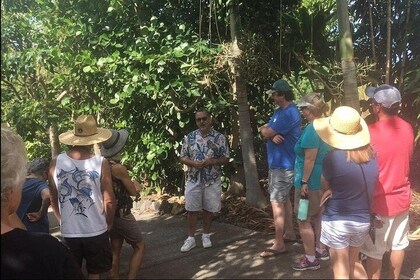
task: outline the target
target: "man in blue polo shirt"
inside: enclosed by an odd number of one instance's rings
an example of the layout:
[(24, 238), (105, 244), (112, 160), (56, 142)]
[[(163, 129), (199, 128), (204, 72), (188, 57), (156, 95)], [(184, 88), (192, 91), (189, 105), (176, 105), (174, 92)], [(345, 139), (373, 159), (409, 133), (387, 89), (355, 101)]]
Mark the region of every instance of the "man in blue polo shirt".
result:
[(289, 196), (289, 193), (293, 185), (293, 173), (295, 158), (294, 147), (301, 134), (301, 120), (300, 113), (296, 105), (292, 102), (295, 98), (293, 93), (287, 81), (283, 80), (278, 80), (273, 85), (271, 90), (266, 93), (271, 94), (274, 101), (279, 107), (275, 110), (269, 122), (260, 128), (260, 133), (267, 141), (267, 147), (269, 171), (269, 185), (270, 199), (273, 211), (273, 215), (275, 230), (275, 239), (272, 246), (259, 255), (264, 258), (286, 253), (285, 238), (295, 240), (295, 234), (293, 230), (292, 217), (292, 209)]

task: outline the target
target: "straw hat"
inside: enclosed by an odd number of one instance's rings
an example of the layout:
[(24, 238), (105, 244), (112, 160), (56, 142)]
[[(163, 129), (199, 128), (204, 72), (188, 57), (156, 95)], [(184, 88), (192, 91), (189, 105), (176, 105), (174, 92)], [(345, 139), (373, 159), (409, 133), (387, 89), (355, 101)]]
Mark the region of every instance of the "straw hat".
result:
[(110, 158), (114, 156), (120, 152), (124, 147), (128, 139), (128, 131), (124, 129), (118, 131), (113, 129), (111, 129), (112, 135), (107, 141), (103, 142), (101, 148), (101, 155), (107, 158)]
[(345, 150), (352, 150), (366, 145), (370, 143), (370, 136), (366, 122), (364, 120), (355, 109), (347, 106), (340, 106), (334, 110), (333, 114), (330, 117), (315, 119), (313, 123), (315, 130), (323, 141), (335, 148)]
[(82, 115), (77, 118), (74, 124), (74, 129), (66, 132), (59, 135), (59, 141), (64, 144), (68, 145), (77, 146), (87, 146), (102, 142), (110, 138), (112, 134), (109, 129), (98, 128), (96, 121), (94, 117), (90, 115)]

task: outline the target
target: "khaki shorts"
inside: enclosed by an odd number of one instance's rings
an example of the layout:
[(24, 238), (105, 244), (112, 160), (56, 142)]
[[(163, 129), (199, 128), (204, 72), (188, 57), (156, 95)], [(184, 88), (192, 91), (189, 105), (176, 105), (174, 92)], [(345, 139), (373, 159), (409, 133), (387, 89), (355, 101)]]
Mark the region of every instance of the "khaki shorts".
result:
[(111, 229), (110, 234), (111, 239), (116, 238), (125, 239), (127, 243), (131, 244), (135, 244), (143, 240), (140, 226), (138, 222), (135, 218), (133, 214), (127, 214), (129, 215), (118, 217), (114, 217), (114, 221), (113, 226)]
[[(308, 218), (307, 220), (311, 218), (313, 216), (319, 213), (321, 209), (320, 204), (321, 199), (322, 195), (322, 190), (309, 190), (307, 195), (308, 197), (309, 202), (308, 213)], [(298, 213), (300, 197), (301, 197), (301, 189), (299, 188), (295, 188), (294, 201), (294, 212), (297, 216)]]
[(221, 196), (222, 192), (221, 185), (221, 181), (219, 177), (212, 183), (208, 185), (201, 184), (197, 183), (192, 183), (188, 181), (185, 188), (185, 208), (187, 211), (194, 212), (204, 210), (213, 213), (220, 211), (221, 207)]
[(376, 228), (375, 233), (375, 244), (373, 244), (371, 238), (367, 238), (360, 251), (369, 257), (376, 259), (381, 260), (385, 252), (389, 250), (402, 250), (406, 248), (409, 244), (408, 234), (409, 228), (409, 211), (406, 211), (398, 215), (387, 217), (380, 217), (384, 223), (382, 228)]

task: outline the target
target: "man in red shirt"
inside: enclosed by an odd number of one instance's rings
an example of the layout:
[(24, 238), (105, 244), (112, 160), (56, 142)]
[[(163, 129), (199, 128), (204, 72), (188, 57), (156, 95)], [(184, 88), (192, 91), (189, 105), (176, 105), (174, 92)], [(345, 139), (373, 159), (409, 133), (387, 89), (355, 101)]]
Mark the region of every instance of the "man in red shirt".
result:
[(373, 99), (372, 107), (378, 121), (368, 126), (372, 145), (376, 151), (379, 167), (379, 179), (374, 192), (371, 208), (372, 213), (378, 214), (382, 221), (382, 227), (376, 229), (374, 242), (369, 238), (361, 248), (361, 252), (367, 256), (367, 272), (369, 279), (381, 279), (382, 256), (385, 252), (391, 250), (389, 278), (398, 279), (399, 277), (404, 257), (404, 250), (409, 244), (408, 236), (409, 224), (408, 216), (411, 199), (411, 187), (408, 178), (410, 160), (412, 156), (414, 147), (414, 136), (412, 126), (398, 116), (401, 99), (400, 92), (395, 87), (385, 84), (378, 87), (367, 87), (366, 94)]

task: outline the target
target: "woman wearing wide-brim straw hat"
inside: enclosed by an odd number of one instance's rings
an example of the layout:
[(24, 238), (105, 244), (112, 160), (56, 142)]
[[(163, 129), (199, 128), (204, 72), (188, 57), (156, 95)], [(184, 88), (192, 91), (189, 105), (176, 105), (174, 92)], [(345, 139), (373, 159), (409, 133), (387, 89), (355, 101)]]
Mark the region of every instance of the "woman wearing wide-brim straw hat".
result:
[(334, 278), (367, 278), (364, 268), (358, 261), (359, 250), (364, 241), (368, 236), (370, 225), (370, 203), (375, 185), (378, 178), (378, 166), (373, 148), (370, 145), (370, 136), (366, 123), (355, 109), (346, 106), (342, 106), (335, 109), (331, 116), (314, 120), (314, 127), (320, 138), (334, 148), (325, 157), (323, 163), (322, 177), (321, 177), (324, 194), (321, 203), (325, 203), (325, 208), (322, 215), (321, 234), (321, 242), (328, 246), (334, 274)]
[(59, 135), (59, 141), (64, 144), (70, 146), (68, 151), (57, 156), (51, 163), (49, 171), (49, 183), (51, 198), (51, 204), (55, 215), (60, 224), (60, 229), (63, 241), (71, 250), (81, 267), (84, 259), (86, 260), (86, 268), (88, 272), (88, 278), (99, 278), (100, 274), (110, 271), (112, 264), (112, 255), (108, 232), (112, 227), (115, 210), (115, 199), (112, 187), (111, 171), (108, 160), (101, 156), (95, 156), (92, 152), (93, 144), (98, 144), (110, 138), (112, 134), (109, 129), (99, 128), (94, 117), (90, 115), (81, 115), (75, 120), (73, 129)]

